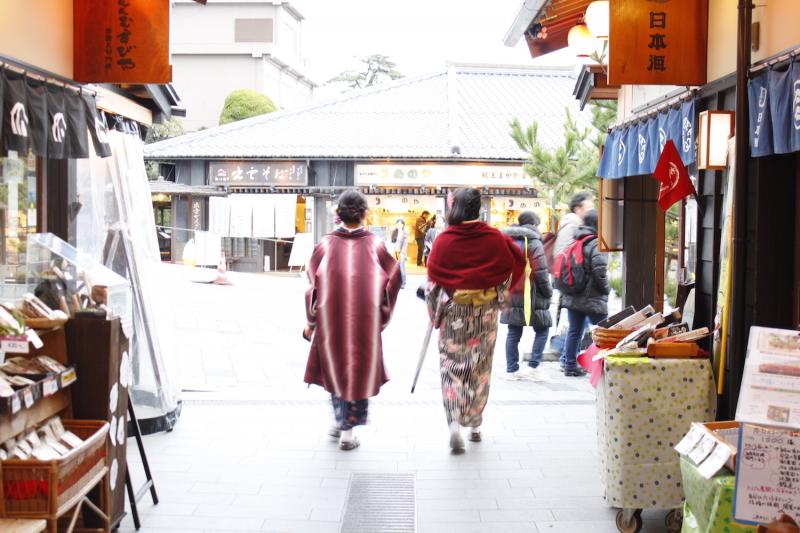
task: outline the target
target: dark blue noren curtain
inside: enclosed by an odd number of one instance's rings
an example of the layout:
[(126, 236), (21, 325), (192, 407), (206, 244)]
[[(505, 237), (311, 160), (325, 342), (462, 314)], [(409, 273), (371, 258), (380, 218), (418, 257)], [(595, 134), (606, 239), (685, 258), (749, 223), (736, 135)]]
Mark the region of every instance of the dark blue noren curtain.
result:
[(791, 79), (792, 86), (791, 87), (792, 98), (791, 105), (792, 127), (791, 131), (792, 135), (792, 151), (800, 151), (800, 62), (793, 61), (791, 71), (792, 72)]
[(107, 157), (111, 155), (111, 148), (108, 137), (108, 129), (102, 116), (98, 113), (96, 106), (95, 98), (87, 94), (81, 94), (85, 108), (86, 124), (93, 142), (94, 149), (96, 154), (101, 157)]
[(637, 150), (637, 129), (636, 125), (631, 125), (626, 129), (624, 159), (623, 167), (625, 170), (624, 176), (631, 176), (639, 174), (639, 170)]
[(613, 139), (616, 135), (616, 131), (612, 131), (607, 137), (603, 150), (597, 173), (598, 177), (603, 177), (609, 180), (610, 176), (611, 163), (613, 149), (612, 148), (614, 141)]
[(67, 114), (67, 130), (70, 134), (68, 138), (67, 156), (71, 158), (89, 158), (89, 146), (88, 141), (86, 112), (83, 100), (80, 94), (68, 88), (65, 92), (65, 98)]
[(664, 147), (661, 144), (661, 138), (659, 134), (659, 116), (651, 118), (647, 123), (648, 127), (649, 146), (648, 147), (650, 167), (649, 174), (654, 171)]
[(66, 88), (53, 85), (48, 85), (47, 90), (47, 108), (49, 120), (48, 143), (48, 153), (49, 157), (57, 159), (62, 159), (66, 157), (67, 151), (67, 140), (69, 136), (67, 129), (65, 94)]
[(681, 129), (680, 144), (676, 139), (676, 145), (679, 149), (683, 163), (687, 166), (695, 162), (695, 144), (694, 140), (695, 126), (695, 103), (693, 99), (682, 104), (680, 108), (681, 122)]
[(27, 96), (26, 83), (24, 77), (15, 73), (4, 71), (3, 115), (2, 119), (3, 125), (3, 141), (4, 151), (15, 151), (21, 156), (26, 156), (31, 143), (29, 134), (30, 126), (30, 114), (27, 103)]
[(779, 154), (792, 152), (792, 137), (793, 121), (790, 110), (793, 102), (792, 87), (792, 69), (790, 65), (784, 70), (772, 69), (768, 72), (770, 116), (772, 131), (773, 147), (774, 153)]
[(772, 130), (771, 126), (768, 75), (762, 75), (750, 80), (748, 85), (749, 105), (750, 141), (751, 153), (754, 158), (773, 154)]
[(33, 153), (39, 156), (46, 157), (47, 153), (49, 120), (47, 108), (47, 95), (46, 84), (42, 81), (29, 78), (26, 77), (27, 100), (29, 115), (29, 127), (30, 147)]

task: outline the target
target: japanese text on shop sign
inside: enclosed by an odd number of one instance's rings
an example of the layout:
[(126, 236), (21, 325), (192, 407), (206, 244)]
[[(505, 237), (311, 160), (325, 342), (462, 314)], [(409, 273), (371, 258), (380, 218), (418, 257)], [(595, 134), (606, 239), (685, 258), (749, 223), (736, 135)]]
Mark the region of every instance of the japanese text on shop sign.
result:
[(211, 162), (209, 166), (209, 184), (214, 185), (246, 186), (267, 185), (294, 186), (306, 186), (308, 182), (307, 166), (303, 163), (281, 162)]
[[(650, 11), (649, 16), (649, 24), (651, 32), (649, 35), (650, 41), (648, 48), (656, 52), (667, 48), (666, 39), (667, 35), (657, 30), (662, 30), (666, 31), (667, 25), (667, 14), (663, 12)], [(666, 71), (666, 56), (662, 53), (650, 53), (649, 60), (648, 71)]]
[(133, 20), (128, 10), (130, 6), (130, 2), (126, 0), (118, 0), (118, 16), (120, 31), (117, 35), (118, 43), (116, 50), (118, 55), (117, 64), (124, 70), (130, 70), (136, 68), (136, 64), (130, 54), (137, 46), (131, 42)]
[(708, 2), (699, 2), (695, 0), (615, 0), (609, 4), (610, 32), (608, 59), (608, 83), (612, 85), (701, 85), (706, 82), (708, 54)]

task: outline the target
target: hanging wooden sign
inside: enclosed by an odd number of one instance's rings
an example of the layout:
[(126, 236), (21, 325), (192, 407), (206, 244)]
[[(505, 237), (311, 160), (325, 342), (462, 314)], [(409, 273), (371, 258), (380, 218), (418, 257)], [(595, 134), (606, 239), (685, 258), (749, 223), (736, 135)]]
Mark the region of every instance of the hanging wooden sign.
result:
[(74, 29), (73, 76), (76, 81), (87, 83), (119, 83), (154, 84), (169, 83), (172, 79), (169, 51), (169, 28), (170, 0), (105, 0), (101, 2), (94, 0), (73, 0), (73, 25)]
[(612, 85), (702, 85), (706, 83), (707, 72), (708, 18), (708, 0), (610, 0), (609, 62), (608, 83)]

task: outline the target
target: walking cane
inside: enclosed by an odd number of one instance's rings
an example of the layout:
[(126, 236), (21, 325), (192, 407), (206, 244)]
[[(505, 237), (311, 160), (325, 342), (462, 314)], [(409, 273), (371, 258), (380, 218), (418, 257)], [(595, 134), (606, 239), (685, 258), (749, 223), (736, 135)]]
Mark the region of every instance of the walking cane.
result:
[(424, 361), (430, 342), (434, 325), (434, 321), (438, 314), (441, 303), (441, 294), (436, 298), (438, 299), (436, 311), (433, 316), (429, 321), (428, 327), (424, 339), (419, 358), (414, 379), (412, 384), (411, 393), (413, 394), (421, 372)]

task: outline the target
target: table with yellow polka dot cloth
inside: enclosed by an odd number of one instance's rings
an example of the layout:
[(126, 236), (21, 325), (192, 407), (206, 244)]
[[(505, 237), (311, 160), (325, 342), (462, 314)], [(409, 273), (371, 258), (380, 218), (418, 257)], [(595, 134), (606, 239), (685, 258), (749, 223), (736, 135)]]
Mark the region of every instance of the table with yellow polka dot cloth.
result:
[(604, 362), (604, 374), (598, 385), (596, 406), (599, 456), (606, 503), (612, 507), (632, 509), (670, 509), (682, 506), (683, 493), (679, 455), (673, 448), (688, 431), (692, 421), (714, 421), (716, 413), (716, 397), (711, 365), (707, 359), (664, 359), (609, 357)]

